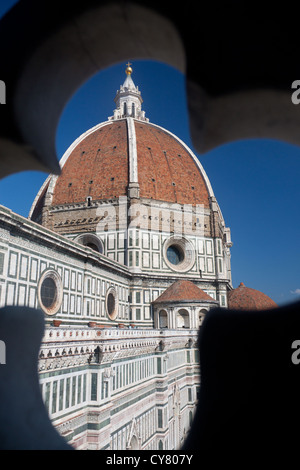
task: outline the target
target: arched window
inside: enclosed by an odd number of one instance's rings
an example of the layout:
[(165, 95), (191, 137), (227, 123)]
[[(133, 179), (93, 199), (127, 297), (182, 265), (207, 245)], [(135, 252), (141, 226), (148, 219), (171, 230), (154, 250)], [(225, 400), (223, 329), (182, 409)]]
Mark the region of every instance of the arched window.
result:
[(102, 242), (96, 235), (92, 234), (82, 234), (75, 239), (76, 242), (88, 247), (100, 253), (103, 253), (103, 244)]
[(204, 319), (206, 312), (207, 314), (207, 309), (201, 309), (198, 314), (198, 327), (200, 327)]
[(184, 309), (180, 309), (177, 314), (177, 328), (190, 328), (190, 322), (189, 313), (188, 311)]
[(130, 449), (133, 450), (139, 450), (139, 445), (137, 437), (134, 435), (133, 435), (130, 442)]
[(167, 328), (168, 326), (168, 316), (166, 311), (164, 310), (160, 310), (159, 315), (159, 328)]

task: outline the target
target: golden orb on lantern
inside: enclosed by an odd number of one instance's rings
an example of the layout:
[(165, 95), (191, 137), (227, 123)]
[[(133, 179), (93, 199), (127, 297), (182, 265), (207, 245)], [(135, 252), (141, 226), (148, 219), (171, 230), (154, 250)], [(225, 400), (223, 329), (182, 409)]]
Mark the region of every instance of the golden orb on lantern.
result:
[(133, 70), (132, 71), (131, 65), (133, 65), (129, 62), (125, 65), (127, 65), (127, 67), (125, 71), (127, 75), (131, 75)]

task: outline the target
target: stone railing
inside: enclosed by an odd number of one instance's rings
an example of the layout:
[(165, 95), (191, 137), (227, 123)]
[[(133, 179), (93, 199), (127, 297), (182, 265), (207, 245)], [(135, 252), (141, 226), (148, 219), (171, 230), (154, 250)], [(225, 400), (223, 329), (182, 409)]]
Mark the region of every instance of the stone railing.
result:
[(84, 328), (80, 327), (51, 327), (46, 328), (39, 352), (39, 371), (42, 371), (83, 364), (97, 361), (97, 349), (101, 356), (101, 362), (111, 362), (116, 356), (121, 357), (131, 356), (136, 353), (137, 347), (141, 354), (152, 353), (159, 350), (164, 350), (167, 344), (168, 348), (187, 347), (195, 346), (198, 334), (197, 330), (182, 329), (178, 330), (158, 329), (125, 329), (88, 327)]

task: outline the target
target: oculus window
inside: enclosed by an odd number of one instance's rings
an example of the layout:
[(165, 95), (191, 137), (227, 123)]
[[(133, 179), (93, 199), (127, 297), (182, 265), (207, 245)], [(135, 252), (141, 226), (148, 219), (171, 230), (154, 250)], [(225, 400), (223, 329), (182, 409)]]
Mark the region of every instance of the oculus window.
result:
[(56, 271), (52, 270), (46, 270), (42, 275), (39, 281), (38, 288), (38, 297), (39, 303), (41, 307), (46, 314), (51, 315), (55, 314), (59, 309), (61, 305), (62, 301), (62, 283), (61, 279), (59, 275)]
[(40, 293), (42, 304), (43, 304), (45, 308), (52, 308), (56, 301), (57, 297), (57, 289), (55, 281), (50, 277), (48, 277), (43, 280), (41, 287), (41, 291)]
[(117, 293), (114, 287), (110, 287), (107, 292), (106, 295), (106, 312), (108, 316), (111, 320), (115, 320), (118, 314), (118, 298)]
[(174, 265), (177, 265), (181, 263), (184, 259), (184, 253), (182, 249), (178, 246), (174, 245), (172, 245), (167, 248), (167, 257), (170, 263)]
[(169, 268), (174, 271), (179, 272), (186, 272), (190, 270), (193, 266), (195, 262), (195, 249), (191, 241), (183, 237), (177, 237), (173, 236), (165, 241), (163, 248), (163, 256), (166, 263)]

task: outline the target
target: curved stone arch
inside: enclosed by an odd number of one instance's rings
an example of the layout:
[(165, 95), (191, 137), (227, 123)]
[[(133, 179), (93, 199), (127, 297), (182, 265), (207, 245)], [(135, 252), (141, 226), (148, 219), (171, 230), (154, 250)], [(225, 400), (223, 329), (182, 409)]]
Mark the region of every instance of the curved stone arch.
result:
[(86, 233), (88, 234), (82, 234), (76, 237), (74, 241), (82, 245), (89, 247), (102, 254), (104, 253), (104, 246), (102, 241), (99, 237), (94, 234)]
[(126, 448), (128, 450), (137, 450), (141, 449), (141, 440), (139, 437), (139, 435), (137, 423), (135, 418), (133, 418), (131, 422), (128, 438)]
[[(55, 147), (55, 133), (60, 116), (67, 102), (81, 86), (96, 73), (112, 65), (122, 61), (142, 59), (156, 60), (169, 65), (184, 73), (185, 69), (185, 53), (181, 37), (172, 21), (163, 14), (152, 8), (132, 3), (125, 4), (116, 2), (109, 4), (89, 1), (71, 12), (61, 13), (59, 18), (54, 13), (56, 9), (45, 2), (43, 10), (37, 1), (33, 6), (35, 14), (28, 17), (25, 4), (16, 5), (2, 28), (2, 35), (6, 38), (13, 25), (18, 32), (18, 50), (8, 41), (9, 54), (4, 58), (5, 66), (14, 95), (11, 101), (13, 119), (7, 124), (18, 138), (12, 140), (0, 139), (1, 154), (15, 157), (11, 165), (3, 165), (3, 171), (10, 173), (18, 170), (35, 169), (59, 174), (60, 170)], [(28, 19), (25, 28), (19, 26), (19, 22), (25, 15)], [(11, 61), (10, 56), (19, 53), (23, 60)], [(32, 36), (32, 31), (36, 31), (37, 17), (40, 25), (39, 32)], [(24, 143), (30, 145), (19, 145), (20, 135)], [(53, 76), (58, 86), (53, 86)], [(104, 43), (110, 46), (103, 48)], [(31, 83), (35, 83), (34, 90)], [(39, 80), (34, 80), (37, 75)], [(53, 60), (49, 61), (49, 55)]]
[(168, 312), (164, 309), (160, 309), (158, 313), (158, 327), (161, 328), (167, 328), (169, 327), (169, 323)]
[(202, 323), (206, 314), (209, 310), (208, 308), (200, 308), (198, 312), (197, 319), (197, 325), (198, 327), (201, 326)]
[(139, 450), (140, 448), (139, 440), (135, 434), (133, 434), (130, 441), (129, 445), (129, 449), (132, 450)]
[(189, 328), (191, 327), (191, 323), (190, 312), (188, 309), (184, 308), (179, 308), (176, 313), (176, 327), (179, 328)]
[[(187, 94), (192, 141), (198, 152), (203, 152), (222, 143), (243, 138), (264, 137), (287, 140), (299, 144), (298, 128), (299, 116), (297, 106), (290, 106), (291, 91), (283, 87), (282, 76), (269, 75), (272, 68), (265, 59), (269, 52), (269, 43), (274, 48), (280, 38), (280, 51), (276, 59), (277, 64), (283, 61), (287, 65), (286, 54), (287, 49), (293, 64), (292, 57), (296, 54), (297, 41), (288, 37), (288, 46), (282, 47), (283, 38), (278, 36), (275, 26), (269, 29), (273, 41), (262, 43), (259, 36), (248, 38), (256, 51), (257, 68), (262, 70), (260, 84), (250, 79), (247, 67), (251, 61), (245, 60), (245, 69), (243, 75), (248, 80), (241, 84), (241, 76), (232, 68), (230, 77), (222, 83), (214, 83), (215, 70), (210, 66), (212, 77), (204, 80), (199, 71), (199, 67), (209, 70), (203, 56), (195, 61), (194, 46), (198, 44), (201, 48), (202, 39), (197, 28), (191, 27), (191, 22), (197, 22), (199, 17), (206, 18), (206, 27), (211, 28), (210, 20), (215, 13), (209, 4), (190, 6), (188, 15), (184, 18), (173, 9), (169, 15), (161, 4), (150, 3), (146, 6), (120, 2), (98, 4), (92, 0), (83, 1), (75, 8), (62, 10), (58, 16), (52, 2), (33, 0), (30, 7), (33, 14), (28, 15), (28, 2), (18, 2), (1, 21), (1, 43), (6, 45), (3, 49), (3, 68), (6, 72), (5, 82), (10, 83), (10, 98), (5, 106), (8, 111), (5, 129), (0, 144), (1, 154), (5, 156), (1, 169), (2, 175), (29, 169), (33, 169), (56, 173), (60, 171), (55, 152), (55, 133), (58, 121), (65, 104), (79, 87), (97, 72), (117, 62), (138, 59), (154, 59), (174, 67), (187, 74)], [(292, 70), (283, 66), (285, 78), (284, 83), (290, 83), (294, 77)], [(237, 51), (235, 46), (227, 53), (230, 64)], [(214, 41), (206, 56), (214, 56)], [(245, 25), (245, 31), (253, 21), (250, 16)], [(224, 33), (221, 28), (218, 32), (220, 39)], [(210, 131), (218, 126), (218, 133)], [(230, 23), (233, 30), (237, 21)], [(278, 18), (282, 20), (281, 9)], [(54, 78), (58, 86), (53, 86)], [(108, 47), (102, 48), (104, 42)]]

